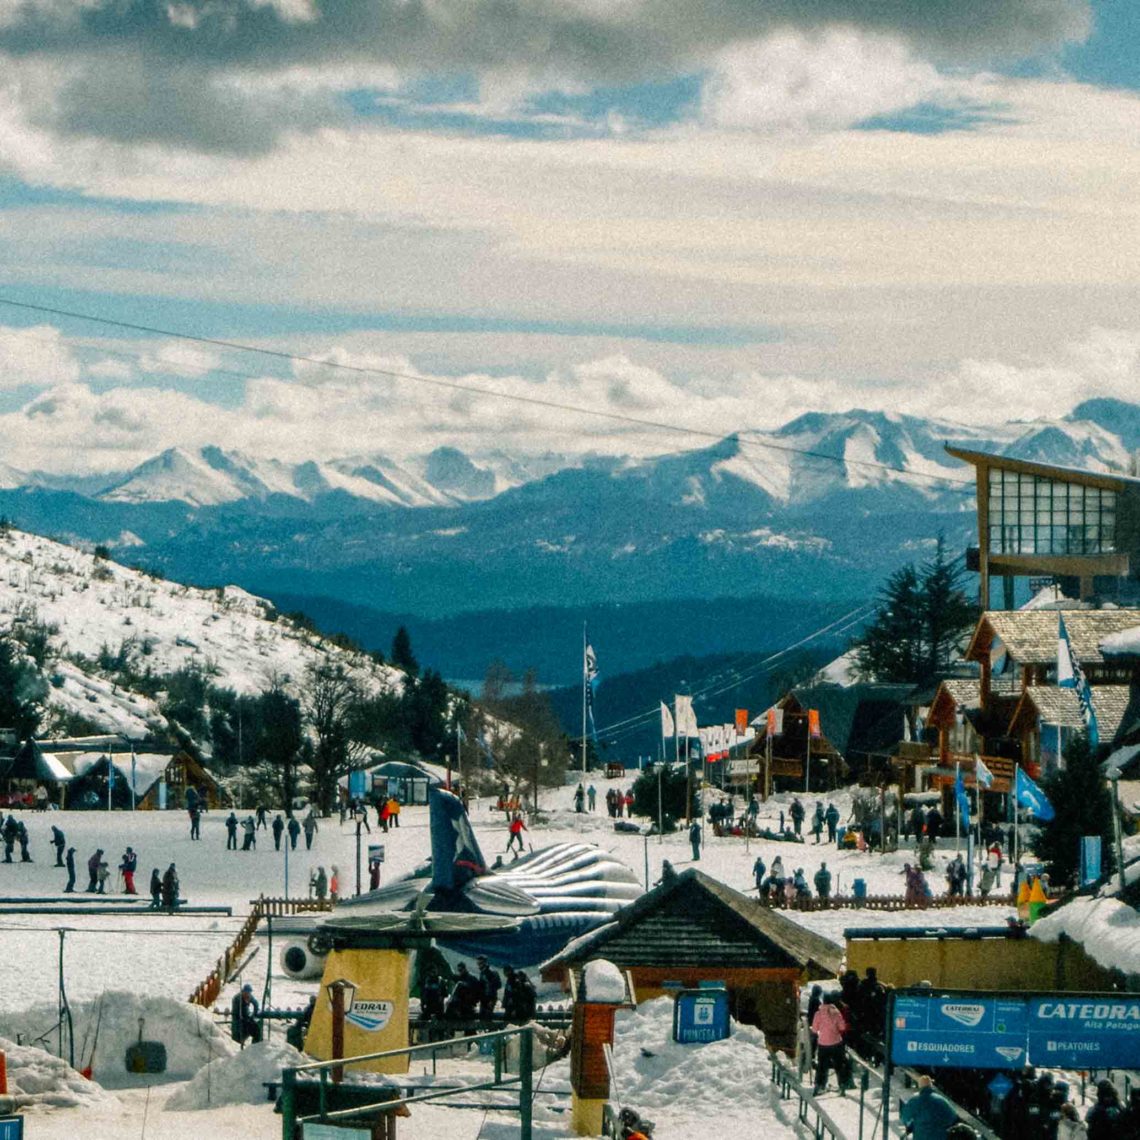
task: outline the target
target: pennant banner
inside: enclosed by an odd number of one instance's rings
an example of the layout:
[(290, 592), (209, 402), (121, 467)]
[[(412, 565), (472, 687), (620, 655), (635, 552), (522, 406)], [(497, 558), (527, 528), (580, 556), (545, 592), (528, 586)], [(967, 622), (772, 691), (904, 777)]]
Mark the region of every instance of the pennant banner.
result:
[(820, 717), (818, 709), (808, 709), (808, 729), (810, 737), (814, 739), (821, 737)]
[(660, 705), (661, 717), (661, 731), (663, 737), (671, 737), (675, 735), (675, 727), (673, 717), (667, 705), (662, 701)]

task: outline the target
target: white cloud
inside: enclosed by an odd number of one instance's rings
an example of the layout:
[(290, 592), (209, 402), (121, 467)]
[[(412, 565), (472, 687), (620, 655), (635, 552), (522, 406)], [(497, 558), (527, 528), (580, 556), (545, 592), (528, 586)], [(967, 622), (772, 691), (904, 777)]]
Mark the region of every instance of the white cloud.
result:
[(25, 328), (0, 327), (0, 389), (10, 389), (26, 386), (42, 387), (73, 381), (79, 377), (79, 366), (74, 354), (57, 329), (47, 326)]

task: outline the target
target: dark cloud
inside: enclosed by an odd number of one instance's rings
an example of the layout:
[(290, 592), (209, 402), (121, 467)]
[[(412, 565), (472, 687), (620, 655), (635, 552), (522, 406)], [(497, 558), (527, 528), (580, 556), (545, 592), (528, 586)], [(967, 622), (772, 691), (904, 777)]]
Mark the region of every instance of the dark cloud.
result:
[(900, 37), (933, 58), (955, 60), (1026, 54), (1087, 34), (1089, 0), (626, 0), (308, 0), (94, 0), (24, 0), (0, 25), (0, 58), (47, 60), (70, 76), (39, 115), (63, 131), (126, 140), (153, 139), (209, 150), (256, 151), (270, 146), (281, 127), (308, 128), (339, 114), (334, 96), (289, 98), (287, 107), (228, 80), (235, 76), (276, 72), (289, 67), (385, 64), (408, 70), (477, 73), (496, 68), (522, 68), (590, 82), (618, 83), (698, 66), (719, 49), (784, 28), (813, 31), (837, 25)]

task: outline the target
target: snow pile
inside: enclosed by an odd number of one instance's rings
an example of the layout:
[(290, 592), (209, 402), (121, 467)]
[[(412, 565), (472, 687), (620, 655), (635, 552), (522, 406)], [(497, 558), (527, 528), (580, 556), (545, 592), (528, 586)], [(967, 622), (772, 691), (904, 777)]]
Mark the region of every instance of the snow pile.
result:
[[(163, 1043), (167, 1053), (167, 1073), (150, 1075), (152, 1080), (183, 1080), (191, 1077), (210, 1061), (231, 1054), (238, 1047), (212, 1019), (208, 1011), (190, 1003), (160, 996), (141, 996), (128, 991), (108, 991), (96, 1000), (71, 1006), (77, 1068), (90, 1064), (99, 1083), (112, 1088), (138, 1084), (138, 1075), (127, 1071), (126, 1050), (140, 1040), (140, 1027), (143, 1041)], [(35, 1006), (24, 1011), (0, 1013), (0, 1035), (16, 1038), (17, 1033), (31, 1039), (58, 1020), (55, 1004)], [(55, 1042), (54, 1032), (49, 1040)]]
[(15, 1107), (23, 1111), (84, 1107), (113, 1106), (118, 1101), (98, 1084), (87, 1080), (61, 1059), (39, 1048), (19, 1045), (0, 1037), (0, 1048), (6, 1056), (9, 1095), (15, 1099)]
[(306, 1064), (310, 1059), (283, 1041), (269, 1041), (251, 1045), (236, 1055), (216, 1059), (201, 1069), (189, 1083), (171, 1095), (165, 1105), (166, 1110), (175, 1111), (201, 1110), (227, 1104), (256, 1104), (266, 1101), (264, 1082), (279, 1081), (282, 1068)]
[(595, 959), (586, 964), (583, 971), (584, 993), (584, 1000), (592, 1002), (609, 1003), (623, 1003), (627, 998), (625, 979), (620, 969), (612, 963), (603, 959)]
[(656, 1111), (672, 1120), (680, 1109), (686, 1116), (715, 1120), (729, 1103), (736, 1112), (754, 1109), (761, 1116), (770, 1114), (770, 1057), (762, 1031), (733, 1022), (730, 1039), (701, 1045), (681, 1045), (672, 1040), (674, 1000), (666, 995), (642, 1004), (634, 1011), (617, 1013), (613, 1051), (618, 1088), (611, 1090), (623, 1102), (653, 1118)]
[(1106, 636), (1100, 643), (1101, 652), (1106, 656), (1130, 655), (1140, 652), (1140, 625)]
[(1063, 933), (1080, 944), (1088, 955), (1105, 968), (1116, 968), (1127, 974), (1140, 973), (1140, 915), (1133, 908), (1113, 897), (1077, 897), (1036, 922), (1030, 930), (1031, 936), (1047, 942), (1056, 941)]

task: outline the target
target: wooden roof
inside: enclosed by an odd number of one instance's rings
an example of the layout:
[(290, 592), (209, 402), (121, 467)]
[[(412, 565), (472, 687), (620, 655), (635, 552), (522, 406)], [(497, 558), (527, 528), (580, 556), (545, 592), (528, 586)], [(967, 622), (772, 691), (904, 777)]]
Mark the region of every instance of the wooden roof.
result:
[[(1070, 688), (1032, 685), (1028, 687), (1016, 709), (1011, 724), (1011, 732), (1026, 715), (1035, 715), (1042, 723), (1076, 729), (1085, 728), (1076, 691)], [(1113, 741), (1121, 728), (1132, 699), (1132, 691), (1129, 685), (1090, 686), (1100, 739), (1107, 744)]]
[(578, 966), (602, 956), (624, 970), (638, 967), (675, 968), (774, 969), (799, 968), (816, 977), (832, 977), (840, 971), (842, 948), (754, 900), (693, 868), (671, 878), (619, 911), (614, 921), (575, 940), (541, 968), (544, 977), (563, 968)]
[(1000, 639), (1010, 658), (1017, 664), (1035, 664), (1046, 665), (1057, 661), (1059, 618), (1062, 613), (1071, 644), (1081, 665), (1104, 662), (1099, 642), (1108, 636), (1140, 625), (1140, 609), (1117, 609), (1084, 609), (1013, 611), (988, 611), (981, 616), (966, 654), (969, 659), (981, 660), (988, 656), (995, 636)]

